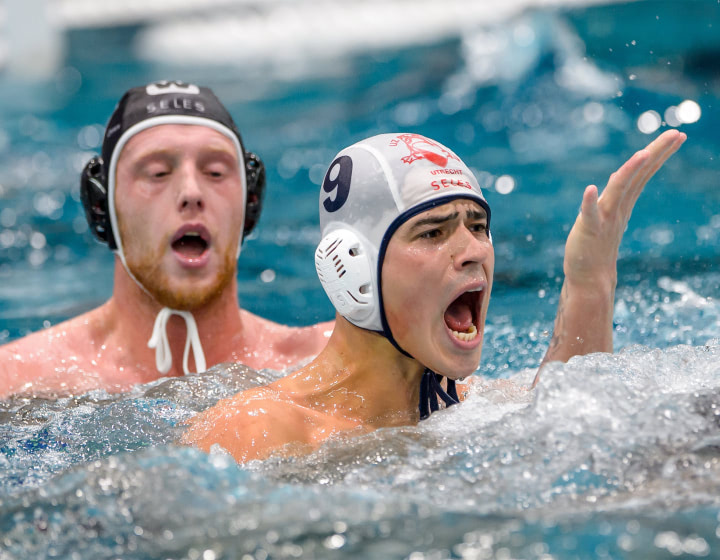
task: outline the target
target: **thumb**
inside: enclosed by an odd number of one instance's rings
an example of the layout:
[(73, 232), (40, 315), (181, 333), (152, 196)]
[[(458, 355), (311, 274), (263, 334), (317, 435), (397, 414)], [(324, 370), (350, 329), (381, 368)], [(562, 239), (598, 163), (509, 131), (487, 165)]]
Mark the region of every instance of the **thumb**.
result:
[(594, 185), (589, 185), (584, 192), (580, 210), (584, 220), (587, 220), (589, 225), (593, 226), (599, 223), (600, 220), (598, 206), (598, 188)]

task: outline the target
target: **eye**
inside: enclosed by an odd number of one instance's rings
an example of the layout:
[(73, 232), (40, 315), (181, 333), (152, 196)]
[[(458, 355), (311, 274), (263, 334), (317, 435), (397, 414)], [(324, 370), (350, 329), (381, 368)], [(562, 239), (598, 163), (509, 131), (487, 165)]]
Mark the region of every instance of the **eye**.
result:
[(438, 237), (442, 234), (442, 230), (438, 228), (434, 228), (423, 231), (417, 236), (422, 239), (433, 239)]
[(171, 169), (168, 165), (161, 163), (153, 163), (146, 166), (145, 173), (149, 178), (154, 179), (162, 179), (166, 177), (171, 174)]
[(469, 228), (473, 233), (482, 233), (487, 234), (488, 229), (487, 224), (486, 222), (478, 222), (470, 225)]
[(207, 165), (204, 170), (204, 173), (208, 176), (214, 179), (222, 179), (228, 176), (230, 172), (229, 168), (226, 164), (219, 162), (214, 162), (214, 163)]

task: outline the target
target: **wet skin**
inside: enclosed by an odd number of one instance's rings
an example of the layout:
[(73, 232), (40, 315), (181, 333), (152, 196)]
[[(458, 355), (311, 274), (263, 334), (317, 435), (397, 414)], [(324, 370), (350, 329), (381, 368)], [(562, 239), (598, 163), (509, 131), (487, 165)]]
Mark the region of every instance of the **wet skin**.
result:
[[(145, 346), (159, 305), (134, 284), (122, 267), (116, 264), (114, 296), (105, 305), (77, 318), (0, 348), (0, 396), (19, 391), (34, 393), (50, 390), (62, 393), (77, 392), (100, 387), (118, 391), (157, 378), (152, 354)], [(583, 197), (582, 211), (568, 237), (564, 265), (565, 277), (553, 338), (543, 363), (597, 351), (612, 352), (612, 321), (618, 247), (637, 198), (648, 181), (685, 140), (685, 134), (670, 129), (632, 157), (610, 179), (601, 197), (594, 185), (587, 188)], [(237, 360), (254, 367), (284, 367), (320, 350), (332, 324), (296, 329), (276, 325), (239, 309), (234, 290), (223, 290), (218, 299), (196, 311), (209, 364)], [(360, 343), (353, 342), (352, 326), (342, 321), (331, 352), (306, 372), (306, 380), (321, 372), (332, 386), (338, 371), (348, 363), (364, 364), (370, 380), (376, 367), (392, 364), (384, 377), (376, 379), (377, 386), (385, 388), (390, 378), (398, 390), (392, 396), (407, 405), (407, 412), (417, 401), (416, 377), (422, 374), (421, 364), (398, 353), (386, 354), (385, 340), (372, 333)], [(415, 288), (424, 298), (412, 297), (396, 311), (390, 298), (391, 325), (397, 339), (423, 357), (424, 347), (416, 348), (402, 319), (395, 320), (403, 311), (424, 313), (416, 321), (429, 317), (433, 326), (417, 327), (425, 342), (437, 345), (438, 358), (433, 367), (441, 372), (457, 359), (436, 325), (443, 325), (441, 312), (453, 296), (451, 281), (440, 278), (439, 289), (424, 285)], [(486, 264), (482, 312), (471, 318), (478, 328), (481, 340), (492, 276), (492, 265)], [(185, 328), (178, 320), (168, 326), (174, 355), (181, 355)], [(390, 402), (384, 416), (381, 410), (369, 411), (356, 422), (370, 424), (379, 418), (391, 418), (395, 406)], [(414, 269), (406, 268), (390, 275), (401, 283), (411, 281), (401, 276)], [(468, 364), (463, 357), (456, 365), (458, 372)], [(464, 322), (460, 313), (453, 319), (456, 326)], [(384, 403), (385, 390), (377, 402)], [(169, 375), (182, 375), (177, 369)], [(439, 302), (431, 303), (433, 297), (440, 298)]]
[[(686, 135), (677, 130), (668, 130), (661, 134), (645, 148), (637, 152), (610, 177), (600, 196), (596, 185), (589, 185), (584, 191), (580, 212), (567, 238), (563, 265), (564, 277), (552, 339), (541, 366), (551, 361), (566, 361), (577, 355), (613, 351), (613, 317), (619, 247), (628, 224), (635, 204), (648, 182), (662, 166), (685, 142)], [(539, 382), (539, 371), (534, 383)]]
[(244, 199), (237, 152), (232, 141), (215, 130), (201, 126), (167, 125), (149, 129), (131, 138), (123, 149), (117, 170), (116, 206), (126, 260), (129, 269), (142, 285), (162, 304), (175, 309), (192, 309), (204, 304), (222, 292), (234, 280), (235, 264), (242, 224), (238, 217), (244, 213)]
[[(194, 418), (183, 442), (208, 450), (217, 442), (239, 461), (265, 458), (276, 453), (303, 453), (313, 449), (332, 436), (360, 434), (380, 427), (412, 424), (418, 421), (417, 405), (420, 379), (426, 365), (455, 379), (473, 373), (479, 364), (486, 315), (494, 269), (494, 256), (479, 205), (458, 200), (414, 217), (399, 228), (389, 243), (381, 273), (384, 306), (390, 328), (399, 345), (415, 358), (403, 355), (382, 336), (356, 327), (339, 316), (330, 342), (316, 360), (303, 369), (263, 389), (246, 391), (220, 403)], [(565, 277), (554, 337), (545, 361), (597, 351), (612, 351), (612, 319), (618, 248), (635, 203), (647, 182), (685, 140), (685, 135), (675, 130), (663, 133), (644, 150), (639, 151), (612, 176), (601, 198), (593, 185), (584, 190), (582, 210), (568, 237), (564, 262)], [(500, 388), (509, 384), (500, 379)], [(473, 336), (471, 324), (478, 330)]]
[[(482, 336), (492, 283), (494, 254), (488, 235), (486, 213), (477, 203), (462, 199), (451, 202), (415, 216), (398, 229), (389, 242), (382, 269), (383, 299), (390, 327), (397, 341), (413, 358), (403, 355), (384, 337), (374, 332), (359, 328), (339, 317), (328, 345), (310, 365), (265, 387), (246, 391), (224, 400), (192, 419), (182, 441), (208, 451), (216, 443), (241, 462), (265, 458), (276, 453), (287, 455), (310, 452), (328, 438), (363, 433), (382, 427), (417, 424), (420, 381), (426, 366), (456, 378), (472, 374), (478, 368), (482, 347)], [(478, 331), (471, 341), (453, 334), (446, 322), (448, 307), (464, 307), (457, 315), (467, 316)]]
[[(382, 288), (385, 311), (390, 329), (399, 345), (419, 362), (436, 372), (452, 378), (464, 377), (474, 372), (479, 365), (482, 349), (484, 327), (494, 272), (494, 251), (489, 238), (486, 212), (478, 203), (464, 199), (459, 199), (415, 216), (398, 228), (388, 245), (382, 271)], [(450, 326), (446, 319), (450, 305), (463, 308), (463, 320), (456, 319)], [(472, 325), (473, 336), (458, 336), (458, 332), (468, 331), (468, 325)]]
[[(253, 368), (282, 370), (307, 363), (323, 349), (333, 328), (333, 322), (297, 328), (277, 324), (240, 309), (237, 295), (236, 258), (245, 211), (235, 146), (227, 137), (207, 127), (186, 125), (160, 125), (140, 132), (126, 144), (118, 159), (116, 198), (121, 239), (132, 272), (149, 286), (143, 290), (129, 275), (116, 255), (113, 294), (106, 303), (84, 314), (0, 347), (0, 398), (17, 393), (48, 396), (80, 394), (95, 389), (121, 391), (162, 377), (155, 367), (155, 352), (147, 347), (157, 313), (164, 306), (192, 310), (198, 327), (208, 367), (225, 362), (241, 362)], [(171, 317), (167, 330), (174, 363), (167, 376), (183, 376), (182, 357), (186, 332), (185, 322), (178, 317)]]

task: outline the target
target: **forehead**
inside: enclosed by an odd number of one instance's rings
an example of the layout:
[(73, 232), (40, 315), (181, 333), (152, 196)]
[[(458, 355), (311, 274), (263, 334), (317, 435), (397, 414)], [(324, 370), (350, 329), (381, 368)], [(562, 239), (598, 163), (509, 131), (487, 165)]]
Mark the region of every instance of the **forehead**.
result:
[(140, 158), (152, 153), (156, 153), (176, 151), (197, 152), (201, 153), (205, 151), (226, 151), (237, 159), (236, 149), (232, 140), (223, 134), (206, 126), (182, 124), (162, 124), (145, 129), (132, 136), (123, 147), (118, 160), (118, 165), (127, 160)]

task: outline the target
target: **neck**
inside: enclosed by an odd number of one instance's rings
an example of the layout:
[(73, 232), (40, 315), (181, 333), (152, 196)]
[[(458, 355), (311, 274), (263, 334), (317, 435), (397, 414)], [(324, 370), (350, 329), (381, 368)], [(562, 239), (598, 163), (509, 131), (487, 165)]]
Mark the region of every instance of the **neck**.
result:
[[(120, 339), (119, 343), (126, 348), (138, 365), (147, 371), (155, 370), (155, 351), (147, 347), (157, 315), (163, 306), (137, 285), (116, 257), (113, 295), (110, 301), (110, 311), (115, 318), (116, 331)], [(196, 322), (208, 367), (231, 359), (232, 340), (242, 329), (242, 324), (237, 296), (237, 285), (234, 279), (218, 296), (206, 304), (190, 311)], [(186, 340), (187, 330), (184, 319), (176, 315), (171, 317), (167, 325), (167, 333), (173, 357), (172, 369), (165, 375), (178, 376), (183, 374), (182, 358)], [(195, 366), (191, 353), (190, 366), (192, 370)]]
[(402, 354), (382, 335), (356, 327), (338, 315), (333, 333), (325, 349), (313, 362), (288, 379), (289, 389), (304, 395), (310, 406), (324, 410), (330, 414), (341, 414), (346, 418), (356, 420), (359, 424), (375, 428), (390, 426), (416, 424), (419, 418), (418, 408), (420, 383), (425, 368), (415, 360)]

